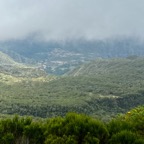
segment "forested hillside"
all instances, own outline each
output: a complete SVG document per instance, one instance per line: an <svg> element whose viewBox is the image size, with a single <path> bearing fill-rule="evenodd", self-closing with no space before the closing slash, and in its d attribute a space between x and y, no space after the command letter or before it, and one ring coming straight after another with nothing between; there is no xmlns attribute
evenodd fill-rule
<svg viewBox="0 0 144 144"><path fill-rule="evenodd" d="M0 109L1 113L6 114L12 114L17 113L21 115L31 115L43 117L51 117L59 115L64 115L70 111L74 112L83 113L94 116L98 116L104 120L106 120L119 113L123 113L130 109L140 105L144 105L144 96L143 98L144 90L144 64L144 58L133 57L129 57L124 59L100 59L83 65L64 76L58 77L51 76L34 79L24 79L21 81L10 83L5 83L1 82L0 89L1 87L0 96Z"/></svg>

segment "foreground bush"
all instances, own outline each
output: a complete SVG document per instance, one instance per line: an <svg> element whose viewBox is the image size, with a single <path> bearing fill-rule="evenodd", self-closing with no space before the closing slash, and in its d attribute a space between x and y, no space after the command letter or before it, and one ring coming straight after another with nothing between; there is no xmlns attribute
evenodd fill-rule
<svg viewBox="0 0 144 144"><path fill-rule="evenodd" d="M130 131L124 130L126 131L122 131L118 133L114 134L110 140L110 144L144 144L144 140L143 140L136 134Z"/></svg>
<svg viewBox="0 0 144 144"><path fill-rule="evenodd" d="M0 144L144 144L144 128L143 130L144 122L144 107L139 107L127 113L123 116L114 119L107 123L103 123L103 122L85 115L81 114L72 113L68 113L65 117L58 117L42 120L34 120L29 117L22 117L16 116L12 118L4 118L0 120Z"/></svg>
<svg viewBox="0 0 144 144"><path fill-rule="evenodd" d="M68 113L65 118L56 118L49 120L47 124L47 128L46 135L56 135L57 137L61 137L66 136L69 140L69 136L79 144L86 143L97 143L99 142L101 144L105 143L108 141L108 137L109 135L106 126L101 122L95 119L93 119L89 117L84 115L80 115L73 113Z"/></svg>

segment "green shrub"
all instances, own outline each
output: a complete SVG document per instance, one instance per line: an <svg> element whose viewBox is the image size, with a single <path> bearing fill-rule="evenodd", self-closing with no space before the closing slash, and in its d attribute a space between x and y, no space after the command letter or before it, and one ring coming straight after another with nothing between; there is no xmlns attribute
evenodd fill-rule
<svg viewBox="0 0 144 144"><path fill-rule="evenodd" d="M53 135L49 135L46 140L45 143L46 144L78 144L78 143L75 138L74 136L69 136L63 135L65 136L60 137Z"/></svg>
<svg viewBox="0 0 144 144"><path fill-rule="evenodd" d="M68 136L74 136L79 144L86 142L86 139L88 142L88 139L92 138L92 140L96 142L98 141L103 144L104 142L105 144L108 140L108 136L109 136L106 126L100 121L89 117L85 115L73 113L68 113L65 118L57 117L59 118L50 119L47 124L47 130L45 134L48 136L51 135L55 135L59 137L63 137L63 135Z"/></svg>
<svg viewBox="0 0 144 144"><path fill-rule="evenodd" d="M110 140L110 144L135 144L137 140L137 143L139 138L140 137L136 136L138 135L133 132L125 130L126 131L117 132L119 133L114 134ZM139 143L141 142L140 140Z"/></svg>

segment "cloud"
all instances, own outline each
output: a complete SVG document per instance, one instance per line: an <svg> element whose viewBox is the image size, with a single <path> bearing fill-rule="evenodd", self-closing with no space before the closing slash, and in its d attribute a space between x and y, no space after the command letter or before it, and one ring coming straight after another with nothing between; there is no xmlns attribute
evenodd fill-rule
<svg viewBox="0 0 144 144"><path fill-rule="evenodd" d="M0 0L0 39L2 40L11 39L24 38L31 34L35 33L39 34L41 38L50 39L56 39L77 38L81 37L92 38L102 38L115 36L120 35L136 35L144 38L143 29L144 21L143 17L144 9L143 10L144 4L143 0L91 0L32 0Z"/></svg>

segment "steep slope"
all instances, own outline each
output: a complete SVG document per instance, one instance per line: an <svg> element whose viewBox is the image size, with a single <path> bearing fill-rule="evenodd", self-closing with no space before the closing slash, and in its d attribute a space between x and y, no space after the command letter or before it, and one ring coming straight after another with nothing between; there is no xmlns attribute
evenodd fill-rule
<svg viewBox="0 0 144 144"><path fill-rule="evenodd" d="M3 53L0 51L0 65L16 65L17 63L11 58L7 55Z"/></svg>
<svg viewBox="0 0 144 144"><path fill-rule="evenodd" d="M8 75L16 76L21 77L36 77L40 76L45 75L45 72L36 67L32 66L28 66L21 63L15 62L12 58L5 54L0 51L0 73L2 73Z"/></svg>
<svg viewBox="0 0 144 144"><path fill-rule="evenodd" d="M135 57L128 57L123 59L122 58L112 59L98 59L95 61L81 65L81 66L68 73L68 75L75 76L93 76L102 75L114 77L114 76L118 78L118 77L122 78L123 76L121 75L124 75L124 78L126 78L126 76L131 76L133 79L132 75L134 75L136 79L137 75L138 77L143 74L144 74L144 65L143 67L144 62L144 58L142 56L141 58Z"/></svg>

